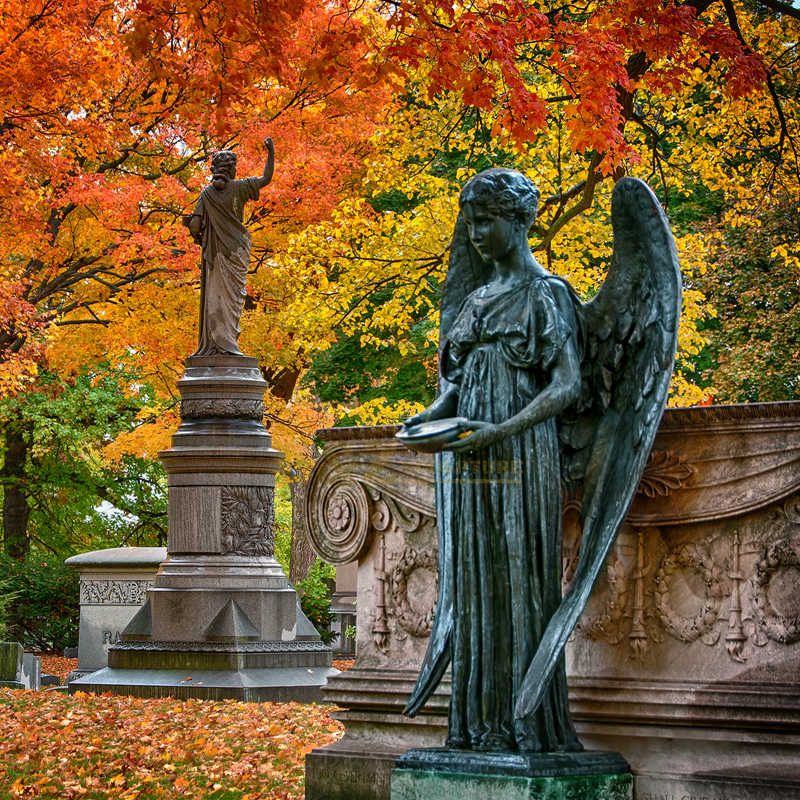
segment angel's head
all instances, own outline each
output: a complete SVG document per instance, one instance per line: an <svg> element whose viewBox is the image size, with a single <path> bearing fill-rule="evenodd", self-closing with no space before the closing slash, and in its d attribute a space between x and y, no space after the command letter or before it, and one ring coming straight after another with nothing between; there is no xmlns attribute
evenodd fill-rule
<svg viewBox="0 0 800 800"><path fill-rule="evenodd" d="M512 253L528 251L527 234L535 218L538 205L539 191L529 179L522 174L513 170L494 168L480 173L471 179L462 190L460 197L461 214L466 224L470 239L475 249L484 260L497 262Z"/></svg>
<svg viewBox="0 0 800 800"><path fill-rule="evenodd" d="M463 188L460 197L461 208L468 203L474 206L480 206L492 214L521 223L527 232L535 221L540 193L538 189L529 178L517 171L503 168L491 168L475 175Z"/></svg>

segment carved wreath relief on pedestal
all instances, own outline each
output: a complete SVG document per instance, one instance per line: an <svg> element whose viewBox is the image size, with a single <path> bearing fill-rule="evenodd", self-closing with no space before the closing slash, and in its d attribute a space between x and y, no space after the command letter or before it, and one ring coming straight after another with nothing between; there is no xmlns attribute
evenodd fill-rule
<svg viewBox="0 0 800 800"><path fill-rule="evenodd" d="M800 641L800 615L796 606L781 614L769 591L779 579L790 587L800 586L800 497L795 496L773 510L763 524L712 535L696 541L670 544L658 528L628 530L619 537L606 563L605 584L599 590L605 602L600 613L584 615L579 628L584 636L616 645L628 638L631 658L643 658L650 643L663 641L663 633L686 644L701 641L708 646L716 646L723 636L719 624L727 610L727 628L723 642L730 658L739 663L748 660L744 649L748 642L761 648L770 641L788 646ZM692 591L675 594L681 578L697 585L697 606L693 614L676 607L676 600L693 597ZM567 560L573 546L564 552Z"/></svg>
<svg viewBox="0 0 800 800"><path fill-rule="evenodd" d="M273 491L270 487L223 487L221 499L222 552L250 556L258 556L273 557L275 525Z"/></svg>

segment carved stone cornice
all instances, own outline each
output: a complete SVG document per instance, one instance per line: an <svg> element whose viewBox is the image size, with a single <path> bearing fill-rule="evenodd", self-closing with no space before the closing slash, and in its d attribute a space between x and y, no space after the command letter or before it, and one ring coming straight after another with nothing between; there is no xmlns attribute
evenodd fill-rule
<svg viewBox="0 0 800 800"><path fill-rule="evenodd" d="M626 520L637 527L678 525L736 517L775 504L800 491L800 402L666 410L636 497ZM433 456L411 452L394 439L398 425L321 429L316 436L325 443L323 455L312 472L306 506L313 545L324 559L336 564L354 560L369 546L370 529L368 489L376 490L427 516L434 517Z"/></svg>

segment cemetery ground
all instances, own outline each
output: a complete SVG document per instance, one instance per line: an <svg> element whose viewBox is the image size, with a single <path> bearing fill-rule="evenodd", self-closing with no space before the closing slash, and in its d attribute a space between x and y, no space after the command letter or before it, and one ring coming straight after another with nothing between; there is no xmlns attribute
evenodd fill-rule
<svg viewBox="0 0 800 800"><path fill-rule="evenodd" d="M208 798L212 800L300 800L304 795L304 760L306 753L340 738L343 727L331 717L332 706L291 703L243 703L235 701L176 700L171 698L144 699L79 693L71 696L63 692L0 689L0 800L35 797L78 798ZM44 664L54 670L71 667L65 658ZM349 664L336 662L341 669Z"/></svg>

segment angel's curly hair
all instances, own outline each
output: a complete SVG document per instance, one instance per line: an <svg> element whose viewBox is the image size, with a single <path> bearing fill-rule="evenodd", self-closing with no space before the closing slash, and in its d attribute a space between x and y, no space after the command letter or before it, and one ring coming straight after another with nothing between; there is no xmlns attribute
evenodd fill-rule
<svg viewBox="0 0 800 800"><path fill-rule="evenodd" d="M466 203L481 204L494 214L510 219L520 220L528 229L533 223L537 214L540 192L530 179L518 171L502 168L490 168L472 177L463 188L460 197L460 205Z"/></svg>

